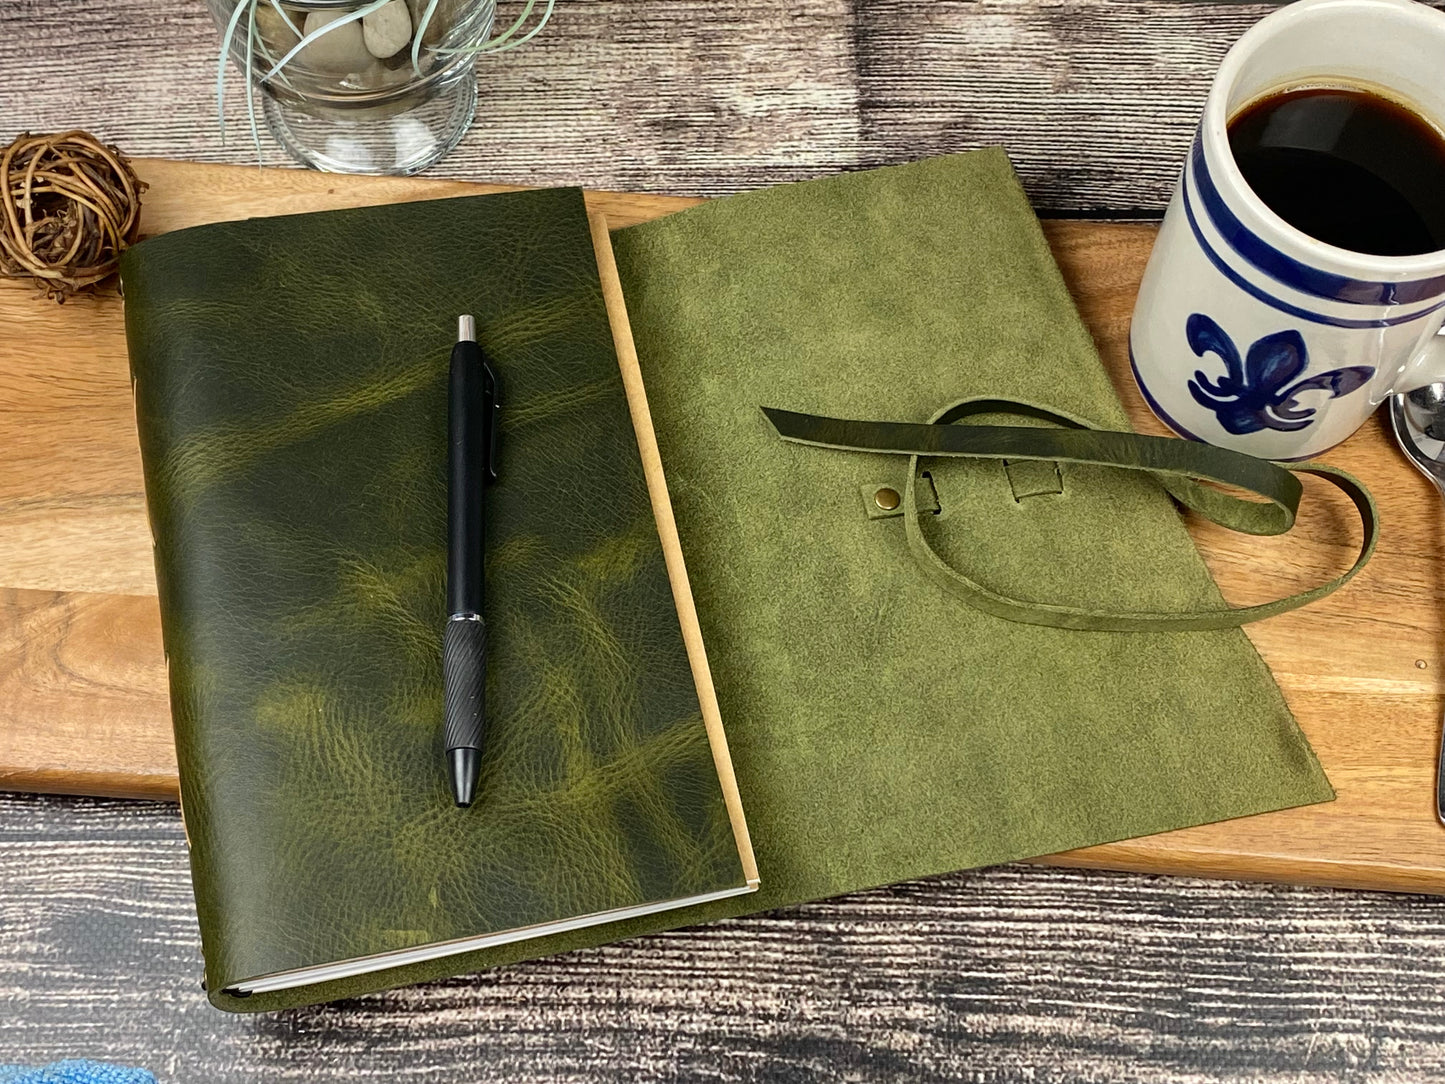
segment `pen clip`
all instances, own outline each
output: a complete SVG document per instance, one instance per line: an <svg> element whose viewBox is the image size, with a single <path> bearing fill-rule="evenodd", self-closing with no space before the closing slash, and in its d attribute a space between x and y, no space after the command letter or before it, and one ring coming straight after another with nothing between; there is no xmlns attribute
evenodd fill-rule
<svg viewBox="0 0 1445 1084"><path fill-rule="evenodd" d="M484 373L483 396L484 424L487 429L486 442L486 469L485 478L488 485L498 479L500 411L499 383L495 373L490 364L483 359L482 365Z"/></svg>

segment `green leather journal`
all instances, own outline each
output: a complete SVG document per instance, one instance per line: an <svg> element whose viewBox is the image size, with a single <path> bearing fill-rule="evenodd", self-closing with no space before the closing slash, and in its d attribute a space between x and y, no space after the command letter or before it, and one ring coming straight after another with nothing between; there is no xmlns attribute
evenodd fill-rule
<svg viewBox="0 0 1445 1084"><path fill-rule="evenodd" d="M214 1003L244 1012L328 999L872 886L1328 799L1333 792L1263 663L1241 631L1087 631L1020 623L969 606L922 569L908 541L909 508L883 508L880 489L911 497L931 554L974 581L1011 598L1113 612L1217 609L1222 600L1165 490L1149 475L1074 462L925 459L911 489L908 458L782 442L761 406L832 417L924 422L965 397L1025 400L1110 430L1128 425L1004 153L985 151L745 194L617 232L612 238L627 312L613 309L625 369L632 335L761 882L758 892L238 1000L216 985L290 958L298 942L335 954L474 921L491 855L537 862L534 887L606 882L644 854L718 889L740 874L696 731L646 741L627 723L615 774L580 775L663 673L667 719L691 712L695 685L655 660L678 621L661 600L647 610L659 633L601 644L580 631L577 595L558 586L519 608L511 650L544 653L547 682L510 691L516 735L496 750L516 763L508 816L459 829L437 779L424 801L393 785L437 772L440 526L442 337L456 308L487 297L505 375L535 364L546 377L533 406L504 387L517 429L566 416L510 499L517 516L536 514L530 543L502 544L488 576L540 568L533 544L565 546L584 582L632 567L642 513L619 525L610 499L594 507L590 537L633 540L582 553L549 522L593 483L574 430L598 407L601 369L551 371L602 338L601 310L552 337L565 309L514 283L510 261L568 247L543 214L495 246L478 227L542 205L577 216L575 194L483 199L385 208L163 237L131 251L125 277L193 863ZM592 867L582 841L558 828L559 800L602 817L618 841L660 816L688 830ZM600 731L583 731L577 692L594 669L631 692L597 703ZM225 621L191 601L211 567L239 612ZM313 637L359 619L371 624L324 662ZM430 859L435 838L464 841L468 864L447 874ZM592 264L557 273L573 297L595 290ZM221 696L240 697L231 722L206 722ZM322 468L309 458L346 433L345 452ZM715 848L688 846L708 809ZM317 373L289 344L299 339L327 359ZM376 764L351 767L360 742L379 742ZM266 487L240 481L274 462ZM503 268L476 279L489 252ZM608 430L631 431L615 406ZM337 546L342 528L367 542Z"/></svg>
<svg viewBox="0 0 1445 1084"><path fill-rule="evenodd" d="M909 459L781 442L760 406L846 419L926 422L952 403L975 397L1034 403L1114 431L1128 422L1006 156L996 148L744 194L622 231L613 238L634 335L764 887L746 906L773 906L901 879L1037 855L1332 798L1333 792L1264 663L1242 631L1084 631L1004 620L961 602L921 566L907 541L907 508L879 508L877 491L908 492ZM913 495L933 554L999 595L1085 610L1171 613L1218 608L1223 601L1167 492L1149 475L1083 464L928 458Z"/></svg>
<svg viewBox="0 0 1445 1084"><path fill-rule="evenodd" d="M457 954L755 890L756 877L676 545L646 412L619 366L581 192L560 190L231 223L169 233L130 250L123 269L126 315L193 876L212 1000L227 1006L313 1000L317 982L382 982L400 966L454 968ZM441 653L445 608L447 370L457 314L474 314L479 342L501 377L500 480L485 490L489 724L477 802L466 811L453 807L443 763Z"/></svg>

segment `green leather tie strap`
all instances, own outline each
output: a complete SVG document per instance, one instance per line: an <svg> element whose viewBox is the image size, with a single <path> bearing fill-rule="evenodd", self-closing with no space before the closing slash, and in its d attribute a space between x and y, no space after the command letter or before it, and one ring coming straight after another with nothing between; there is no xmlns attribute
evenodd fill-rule
<svg viewBox="0 0 1445 1084"><path fill-rule="evenodd" d="M910 466L903 503L909 549L929 577L973 607L997 617L1028 624L1097 631L1191 631L1230 628L1285 612L1324 597L1350 580L1368 562L1378 539L1378 514L1372 497L1360 482L1344 472L1321 464L1286 468L1266 460L1199 442L1095 429L1087 421L1031 404L999 399L966 399L941 410L927 424L842 420L763 407L766 416L783 440L838 450L910 456ZM1285 533L1293 525L1302 490L1297 474L1311 474L1333 483L1350 497L1361 517L1365 538L1352 568L1325 584L1266 604L1180 612L1113 612L1022 600L998 593L960 573L939 557L924 535L916 502L916 482L923 457L1035 460L1117 467L1149 473L1178 501L1216 523L1241 532L1264 535ZM949 424L977 414L1013 414L1054 423L1055 427ZM1257 501L1234 496L1202 483L1215 483L1247 490L1264 499Z"/></svg>

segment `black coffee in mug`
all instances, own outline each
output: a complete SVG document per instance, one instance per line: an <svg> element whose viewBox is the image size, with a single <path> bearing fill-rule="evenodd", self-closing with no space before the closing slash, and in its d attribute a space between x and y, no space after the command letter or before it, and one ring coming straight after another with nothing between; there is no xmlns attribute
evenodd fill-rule
<svg viewBox="0 0 1445 1084"><path fill-rule="evenodd" d="M1269 208L1293 226L1320 241L1356 252L1381 256L1411 256L1445 249L1445 137L1430 123L1403 106L1368 91L1345 88L1309 88L1283 91L1254 101L1228 122L1231 152L1249 186Z"/></svg>

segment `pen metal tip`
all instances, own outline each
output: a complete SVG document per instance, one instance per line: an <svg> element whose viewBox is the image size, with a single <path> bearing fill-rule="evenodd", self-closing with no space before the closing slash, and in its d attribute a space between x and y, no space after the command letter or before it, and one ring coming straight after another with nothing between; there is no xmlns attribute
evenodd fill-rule
<svg viewBox="0 0 1445 1084"><path fill-rule="evenodd" d="M461 315L458 319L458 341L467 341L476 342L475 322L472 315Z"/></svg>
<svg viewBox="0 0 1445 1084"><path fill-rule="evenodd" d="M450 751L449 756L450 779L455 803L460 808L470 807L475 798L480 772L480 752L474 748L458 748Z"/></svg>

